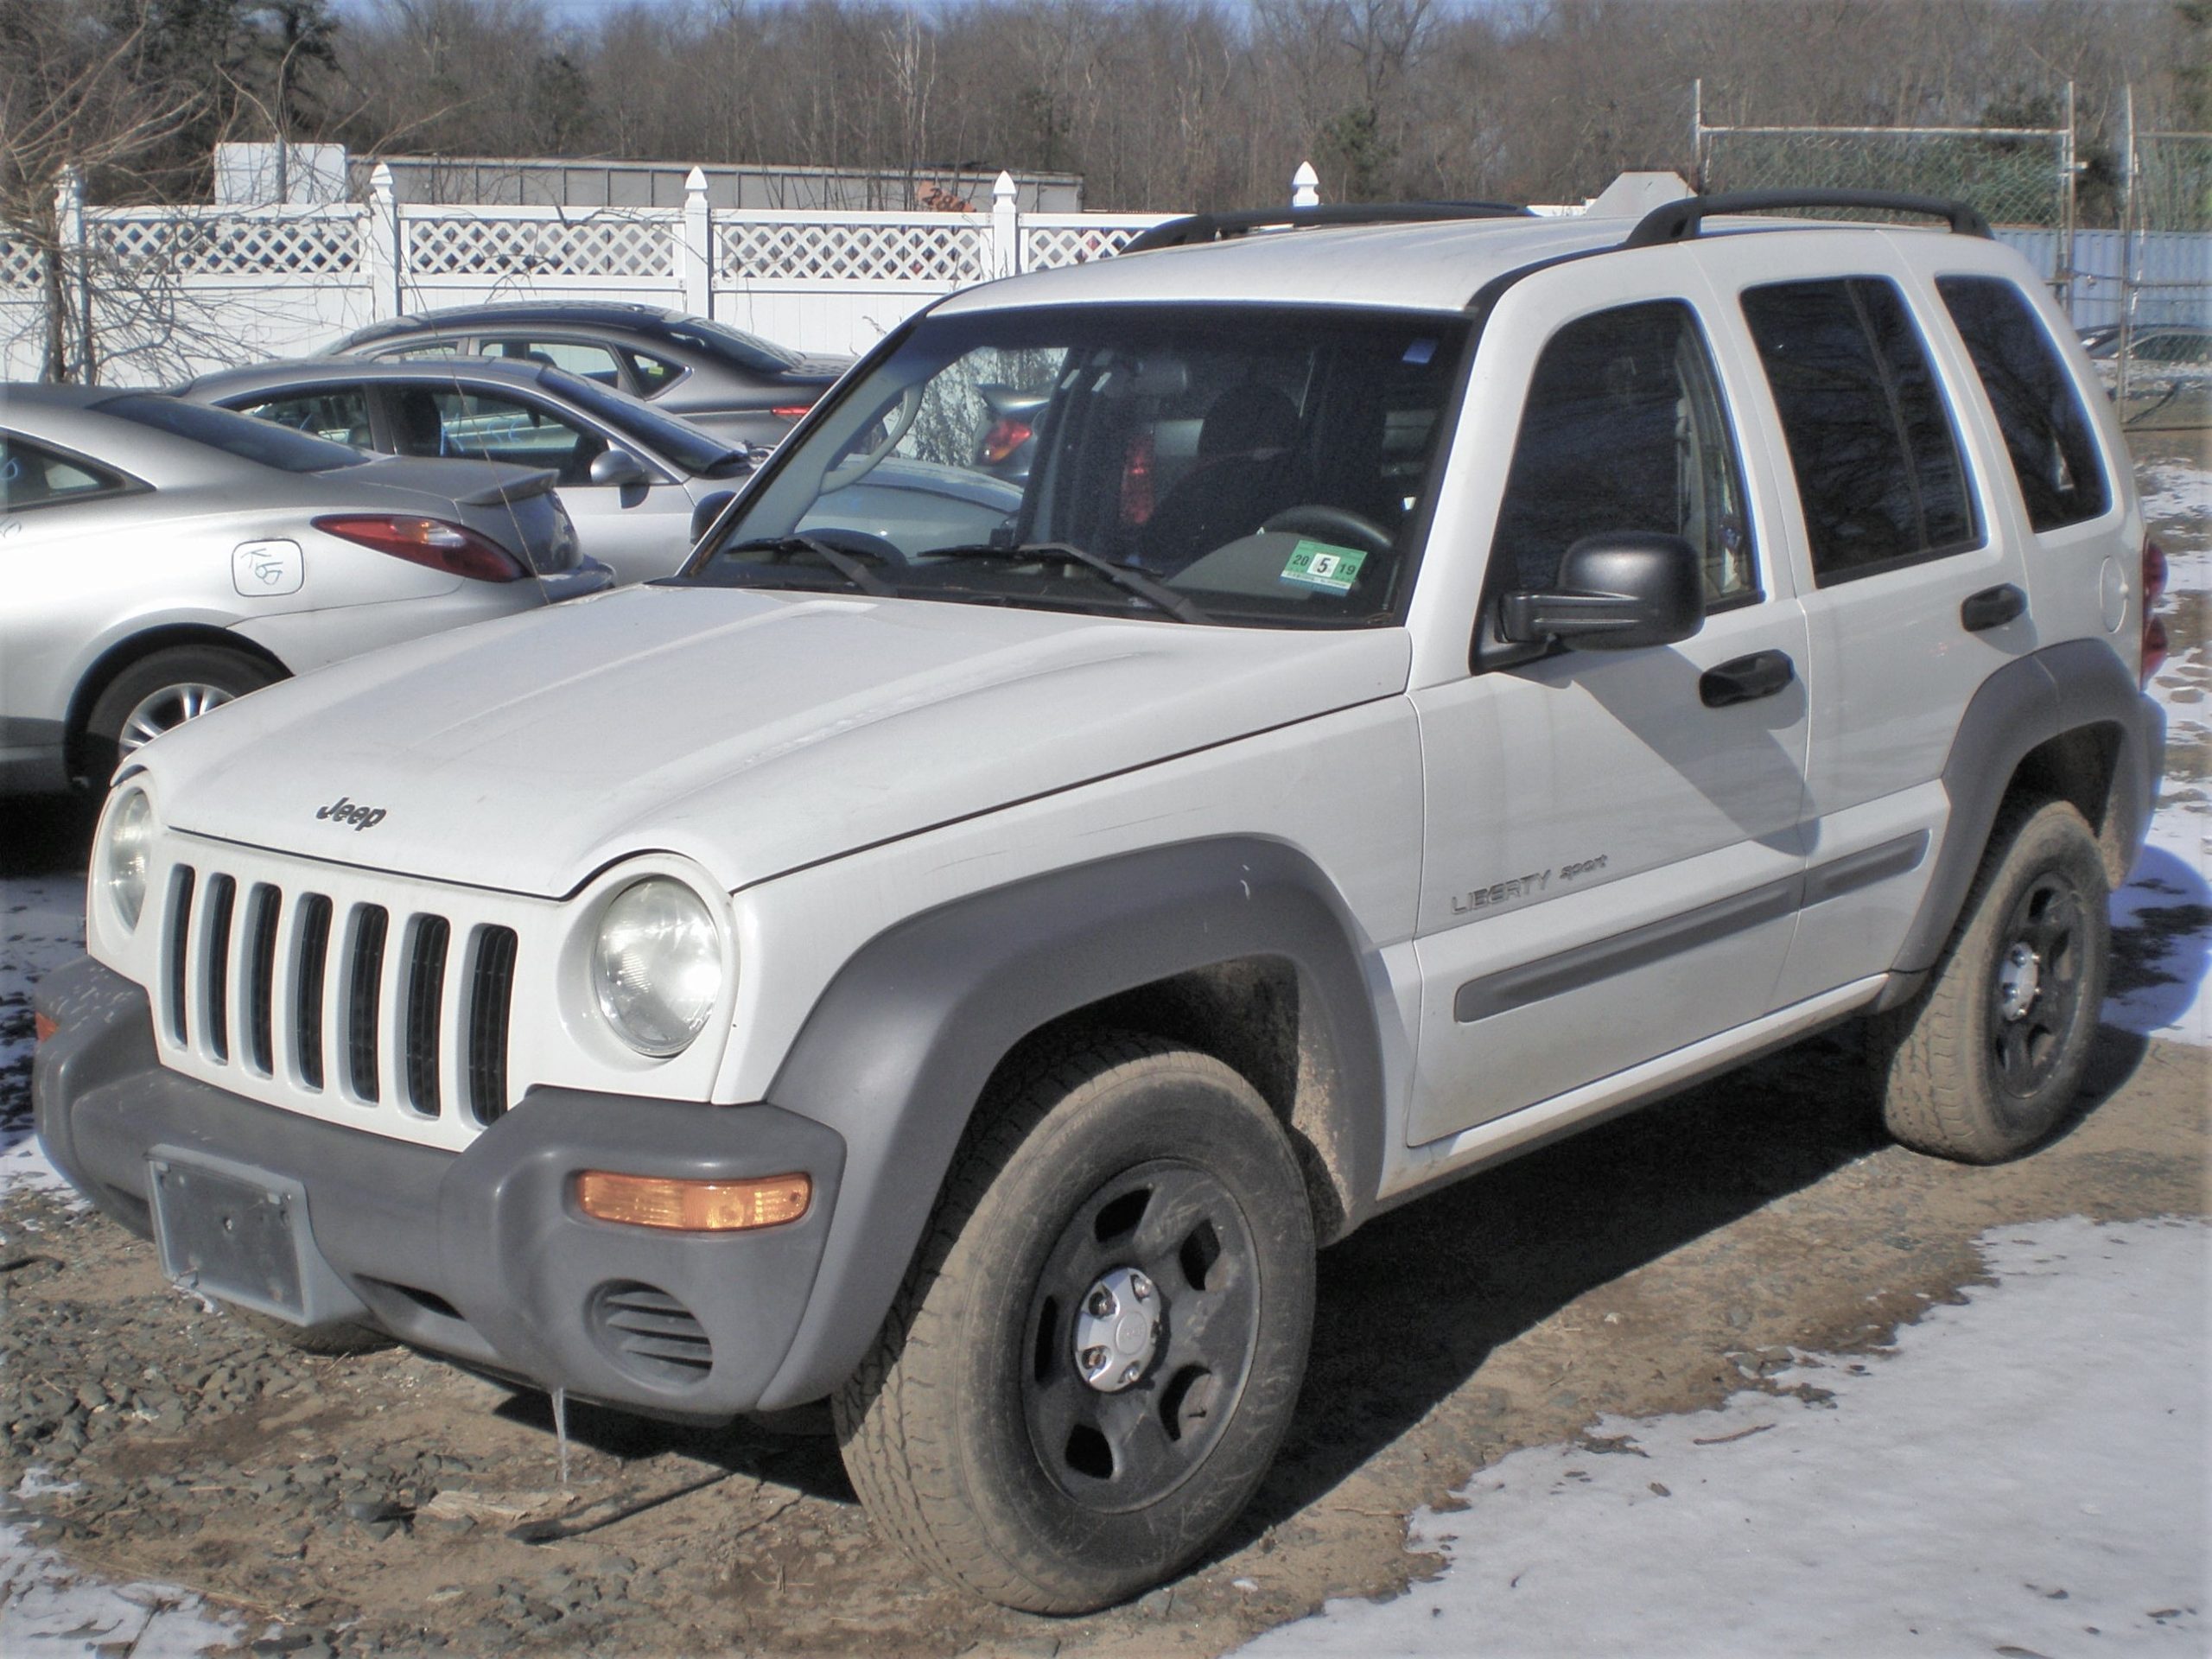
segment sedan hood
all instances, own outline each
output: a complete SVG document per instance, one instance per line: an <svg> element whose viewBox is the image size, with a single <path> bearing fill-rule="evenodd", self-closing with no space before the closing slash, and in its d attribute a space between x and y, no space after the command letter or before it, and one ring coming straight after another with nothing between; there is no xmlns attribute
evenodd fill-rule
<svg viewBox="0 0 2212 1659"><path fill-rule="evenodd" d="M1404 690L1410 653L1401 630L1334 632L1217 628L923 601L813 598L743 590L645 587L410 643L280 685L182 727L143 751L168 823L188 831L385 869L550 897L568 893L613 860L651 849L691 856L729 889L926 828ZM343 799L367 813L317 817Z"/></svg>

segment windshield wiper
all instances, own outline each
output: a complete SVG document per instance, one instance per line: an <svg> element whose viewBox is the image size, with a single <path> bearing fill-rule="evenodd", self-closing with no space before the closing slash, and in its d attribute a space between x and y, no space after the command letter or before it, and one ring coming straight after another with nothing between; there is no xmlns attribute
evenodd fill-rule
<svg viewBox="0 0 2212 1659"><path fill-rule="evenodd" d="M1064 543L1050 542L1002 547L988 544L969 544L931 549L920 556L988 559L1005 563L1045 563L1085 568L1182 622L1205 625L1211 620L1192 601L1137 570L1116 564L1087 550Z"/></svg>
<svg viewBox="0 0 2212 1659"><path fill-rule="evenodd" d="M897 589L868 569L861 558L812 536L794 532L786 536L756 538L719 549L716 556L748 551L766 551L777 555L772 563L786 563L798 553L810 553L858 589L875 598L897 597Z"/></svg>

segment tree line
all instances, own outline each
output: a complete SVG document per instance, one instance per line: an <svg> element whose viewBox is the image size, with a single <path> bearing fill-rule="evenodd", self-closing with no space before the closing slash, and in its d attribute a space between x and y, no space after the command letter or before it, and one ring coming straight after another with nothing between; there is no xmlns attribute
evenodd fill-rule
<svg viewBox="0 0 2212 1659"><path fill-rule="evenodd" d="M21 227L66 165L85 171L95 201L204 199L213 143L225 139L341 141L357 153L584 156L925 170L1008 167L1081 173L1092 208L1202 209L1278 202L1299 160L1314 162L1327 199L1579 200L1628 167L1691 167L1691 86L1701 78L1708 121L1771 124L2043 125L2056 119L2065 83L2075 84L2092 221L2100 180L2115 173L2120 89L2134 87L2139 120L2169 127L2212 127L2212 0L946 0L928 9L890 0L696 0L612 5L582 17L513 0L0 0L0 216Z"/></svg>

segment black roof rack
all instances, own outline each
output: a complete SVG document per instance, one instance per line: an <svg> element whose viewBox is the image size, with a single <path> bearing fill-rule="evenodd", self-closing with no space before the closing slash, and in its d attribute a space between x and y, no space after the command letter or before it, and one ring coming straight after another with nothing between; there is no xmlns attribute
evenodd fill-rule
<svg viewBox="0 0 2212 1659"><path fill-rule="evenodd" d="M1504 203L1459 201L1430 203L1347 204L1194 214L1162 222L1135 237L1122 251L1123 254L1215 243L1265 230L1332 227L1531 216L1528 207Z"/></svg>
<svg viewBox="0 0 2212 1659"><path fill-rule="evenodd" d="M1991 238L1991 229L1980 213L1967 202L1949 199L1855 189L1777 189L1692 196L1663 204L1643 216L1620 246L1635 249L1684 240L1699 235L1707 216L1802 208L1853 208L1909 213L1947 219L1954 233Z"/></svg>

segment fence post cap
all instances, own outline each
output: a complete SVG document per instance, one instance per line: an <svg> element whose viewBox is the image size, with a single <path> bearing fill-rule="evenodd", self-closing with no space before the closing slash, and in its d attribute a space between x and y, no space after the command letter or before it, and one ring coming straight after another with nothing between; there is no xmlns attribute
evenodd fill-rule
<svg viewBox="0 0 2212 1659"><path fill-rule="evenodd" d="M1018 188L1009 171L1001 169L997 175L991 188L995 202L1004 202L1012 200L1018 194Z"/></svg>
<svg viewBox="0 0 2212 1659"><path fill-rule="evenodd" d="M684 187L688 194L702 194L708 188L708 181L701 166L694 165L687 173Z"/></svg>
<svg viewBox="0 0 2212 1659"><path fill-rule="evenodd" d="M391 196L396 188L394 177L387 163L378 160L372 169L371 176L372 193L379 196Z"/></svg>
<svg viewBox="0 0 2212 1659"><path fill-rule="evenodd" d="M1292 207L1312 207L1319 205L1319 176L1309 160L1301 162L1294 174Z"/></svg>

